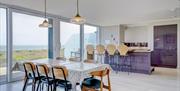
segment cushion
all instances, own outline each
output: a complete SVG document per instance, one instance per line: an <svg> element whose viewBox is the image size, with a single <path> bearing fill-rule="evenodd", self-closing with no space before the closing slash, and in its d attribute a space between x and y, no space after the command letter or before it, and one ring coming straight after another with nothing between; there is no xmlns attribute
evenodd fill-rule
<svg viewBox="0 0 180 91"><path fill-rule="evenodd" d="M101 85L101 81L95 78L91 77L89 78L85 78L83 82L82 81L82 85L87 87L90 88L99 89Z"/></svg>

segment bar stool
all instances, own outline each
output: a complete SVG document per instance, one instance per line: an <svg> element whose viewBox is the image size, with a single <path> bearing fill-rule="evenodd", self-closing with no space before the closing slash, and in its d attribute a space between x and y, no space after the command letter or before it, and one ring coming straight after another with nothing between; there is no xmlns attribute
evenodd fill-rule
<svg viewBox="0 0 180 91"><path fill-rule="evenodd" d="M94 60L94 46L92 45L86 45L87 55L87 59L90 60Z"/></svg>
<svg viewBox="0 0 180 91"><path fill-rule="evenodd" d="M108 44L106 49L109 57L109 61L108 62L112 67L112 69L113 67L116 71L115 67L116 69L116 66L114 58L116 50L116 46L113 44ZM110 59L113 58L112 60Z"/></svg>
<svg viewBox="0 0 180 91"><path fill-rule="evenodd" d="M128 46L127 46L123 44L121 45L119 45L118 48L117 48L121 58L120 59L120 60L119 60L117 65L118 69L122 67L123 68L125 67L128 68L128 75L131 70L131 61L128 61L127 56L128 58L127 52L128 54ZM121 70L123 71L123 69ZM123 60L121 60L121 59L122 59ZM127 70L127 69L126 68L126 70Z"/></svg>
<svg viewBox="0 0 180 91"><path fill-rule="evenodd" d="M100 58L100 63L103 64L104 63L103 59L105 51L105 47L103 45L99 44L100 45L96 45L97 57L98 62L99 60L99 56Z"/></svg>

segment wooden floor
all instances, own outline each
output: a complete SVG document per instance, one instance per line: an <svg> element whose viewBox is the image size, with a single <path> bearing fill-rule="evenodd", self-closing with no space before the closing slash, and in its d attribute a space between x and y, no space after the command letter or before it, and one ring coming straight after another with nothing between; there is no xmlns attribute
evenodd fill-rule
<svg viewBox="0 0 180 91"><path fill-rule="evenodd" d="M177 70L177 69L158 68L157 68L156 68L152 75L148 75L142 74L131 73L128 75L127 73L121 72L117 74L115 73L111 73L111 74L110 78L111 76L112 91L180 91L180 69ZM22 91L22 84L23 86L22 80L21 82L17 82L1 85L0 86L0 91ZM28 87L27 91L31 91L31 89L32 88ZM65 91L61 89L57 91Z"/></svg>

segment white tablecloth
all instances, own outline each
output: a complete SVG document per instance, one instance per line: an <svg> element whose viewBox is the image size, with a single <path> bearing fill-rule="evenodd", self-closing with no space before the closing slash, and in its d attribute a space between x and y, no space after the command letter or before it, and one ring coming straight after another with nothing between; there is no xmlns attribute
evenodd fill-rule
<svg viewBox="0 0 180 91"><path fill-rule="evenodd" d="M111 67L107 64L101 64L87 63L75 62L69 61L57 60L47 59L44 59L40 60L33 60L29 62L33 62L35 64L44 64L48 65L49 69L50 68L54 66L63 66L67 67L68 71L68 75L67 79L71 82L72 86L72 91L75 91L76 89L76 83L80 83L84 78L89 77L89 73L93 71L101 70L106 68L110 68ZM14 66L12 70L24 71L23 64L23 62L17 62Z"/></svg>

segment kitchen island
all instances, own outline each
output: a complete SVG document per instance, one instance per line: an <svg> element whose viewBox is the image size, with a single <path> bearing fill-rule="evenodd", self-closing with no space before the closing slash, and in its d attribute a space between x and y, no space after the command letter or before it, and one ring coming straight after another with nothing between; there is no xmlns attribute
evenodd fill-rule
<svg viewBox="0 0 180 91"><path fill-rule="evenodd" d="M104 61L106 64L110 64L113 70L116 71L128 71L136 73L151 74L151 73L154 69L151 66L151 51L147 50L133 50L135 51L128 52L127 56L123 57L119 56L119 54L117 51L116 54L113 56L109 57L107 52L105 53L105 57ZM125 62L131 65L131 68L127 67L124 68L124 66L122 70L121 65L124 64L124 61ZM113 60L114 58L114 62Z"/></svg>

